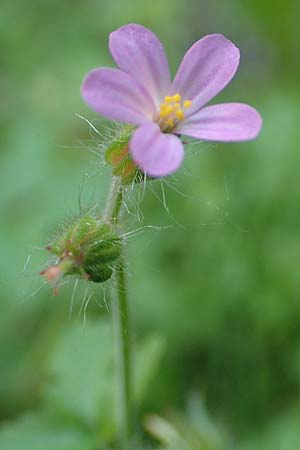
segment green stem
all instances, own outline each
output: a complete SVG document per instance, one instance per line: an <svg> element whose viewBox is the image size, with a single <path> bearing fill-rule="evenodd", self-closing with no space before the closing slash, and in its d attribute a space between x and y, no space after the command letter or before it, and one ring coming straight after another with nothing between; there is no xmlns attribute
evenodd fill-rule
<svg viewBox="0 0 300 450"><path fill-rule="evenodd" d="M115 329L116 353L116 357L118 380L118 396L117 411L119 423L119 436L120 444L122 449L128 449L132 439L133 427L132 382L132 355L131 348L132 344L131 337L131 323L127 291L124 256L122 255L116 275L116 285L115 300L113 306L113 313Z"/></svg>
<svg viewBox="0 0 300 450"><path fill-rule="evenodd" d="M117 224L119 218L119 214L122 206L123 198L123 187L121 182L121 178L117 177L113 177L108 196L107 202L103 216L104 220L114 222L112 223Z"/></svg>
<svg viewBox="0 0 300 450"><path fill-rule="evenodd" d="M133 415L132 392L132 344L131 323L129 305L127 291L126 275L125 270L126 266L125 261L124 248L115 274L115 293L113 305L113 319L115 331L116 354L117 386L117 405L119 440L120 446L122 450L129 448L133 433ZM119 178L113 178L108 200L104 214L105 220L109 220L116 225L118 224L123 202L123 187Z"/></svg>

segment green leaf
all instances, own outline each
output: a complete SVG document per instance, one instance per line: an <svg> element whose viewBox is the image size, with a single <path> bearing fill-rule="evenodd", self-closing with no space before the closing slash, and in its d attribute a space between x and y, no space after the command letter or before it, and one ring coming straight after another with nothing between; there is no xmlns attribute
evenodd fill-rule
<svg viewBox="0 0 300 450"><path fill-rule="evenodd" d="M72 424L68 425L60 424L51 417L39 412L29 415L21 416L18 420L4 424L0 429L0 448L4 450L94 450L95 446L92 437Z"/></svg>
<svg viewBox="0 0 300 450"><path fill-rule="evenodd" d="M111 345L112 337L111 327L107 321L88 321L85 325L81 323L71 324L64 328L51 359L49 369L53 379L46 388L45 397L48 403L63 412L74 416L90 427L98 429L98 424L104 425L106 416L111 416L113 390Z"/></svg>
<svg viewBox="0 0 300 450"><path fill-rule="evenodd" d="M255 450L259 449L268 450L276 450L297 449L299 448L300 434L300 418L299 407L295 408L292 408L284 412L273 420L269 426L264 431L258 435L251 436L247 443L240 447L243 450Z"/></svg>
<svg viewBox="0 0 300 450"><path fill-rule="evenodd" d="M165 340L161 337L156 335L153 335L144 340L137 352L136 358L135 383L135 394L137 402L141 403L153 379L158 371L160 362L162 357L165 352L166 346Z"/></svg>
<svg viewBox="0 0 300 450"><path fill-rule="evenodd" d="M88 320L85 324L81 323L69 324L62 332L49 363L49 368L51 379L45 390L45 405L77 419L86 426L98 432L100 430L102 439L109 439L113 436L115 429L115 394L114 351L112 327L109 320ZM135 366L135 398L137 402L141 402L158 368L165 346L163 340L156 336L150 336L137 348Z"/></svg>

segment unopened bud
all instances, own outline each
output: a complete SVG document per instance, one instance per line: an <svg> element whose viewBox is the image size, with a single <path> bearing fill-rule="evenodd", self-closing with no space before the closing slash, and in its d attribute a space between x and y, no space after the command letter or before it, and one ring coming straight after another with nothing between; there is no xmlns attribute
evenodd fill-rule
<svg viewBox="0 0 300 450"><path fill-rule="evenodd" d="M77 275L94 282L100 283L105 281L110 278L113 272L113 267L119 258L121 251L121 239L116 233L113 226L91 216L86 216L74 223L59 236L53 244L47 246L47 250L59 257L57 263L42 271L41 275L49 282L57 281L61 276L68 275Z"/></svg>

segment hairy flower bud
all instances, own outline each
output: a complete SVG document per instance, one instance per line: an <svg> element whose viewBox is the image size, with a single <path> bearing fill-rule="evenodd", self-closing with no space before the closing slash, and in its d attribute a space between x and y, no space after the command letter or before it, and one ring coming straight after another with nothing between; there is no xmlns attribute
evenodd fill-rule
<svg viewBox="0 0 300 450"><path fill-rule="evenodd" d="M53 281L56 282L61 276L68 275L77 275L94 282L99 283L103 282L109 279L113 272L113 267L120 255L121 251L121 238L117 235L113 226L91 216L85 216L68 227L51 245L47 246L48 250L58 257L57 263L42 271L41 274L49 282Z"/></svg>
<svg viewBox="0 0 300 450"><path fill-rule="evenodd" d="M133 130L132 126L127 125L119 129L116 135L108 145L105 154L105 158L108 163L113 167L113 175L121 177L123 184L129 184L133 182L138 183L142 181L144 176L134 162L129 152L129 142L132 135Z"/></svg>

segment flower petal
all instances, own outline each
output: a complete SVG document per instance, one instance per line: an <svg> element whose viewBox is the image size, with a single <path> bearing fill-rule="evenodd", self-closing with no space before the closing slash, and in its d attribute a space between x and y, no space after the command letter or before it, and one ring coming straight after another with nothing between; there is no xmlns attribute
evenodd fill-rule
<svg viewBox="0 0 300 450"><path fill-rule="evenodd" d="M117 69L107 68L97 68L88 73L83 82L81 90L82 96L86 103L96 112L110 119L138 125L145 123L152 120L155 114L155 106L150 96L137 81L128 74Z"/></svg>
<svg viewBox="0 0 300 450"><path fill-rule="evenodd" d="M163 134L155 123L146 124L138 128L131 139L129 146L130 152L136 164L146 173L154 177L160 177L168 175L177 170L183 160L184 152L183 145L177 136L169 134Z"/></svg>
<svg viewBox="0 0 300 450"><path fill-rule="evenodd" d="M163 46L154 33L140 25L134 24L130 24L121 27L114 32L110 34L109 46L112 55L119 68L130 74L142 84L148 91L158 106L164 96L168 93L171 84L168 63Z"/></svg>
<svg viewBox="0 0 300 450"><path fill-rule="evenodd" d="M200 110L177 127L176 132L200 139L207 140L227 142L242 141L254 139L258 134L262 125L262 119L259 113L252 107L248 105L239 103L227 103L209 106Z"/></svg>
<svg viewBox="0 0 300 450"><path fill-rule="evenodd" d="M223 35L215 34L206 36L194 44L185 55L178 70L171 88L171 93L180 93L184 99L192 100L192 105L188 111L188 115L190 115L204 105L220 92L230 81L236 72L239 62L239 50L232 42L226 39Z"/></svg>

